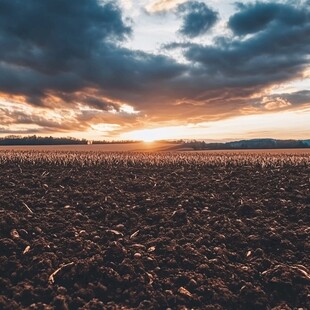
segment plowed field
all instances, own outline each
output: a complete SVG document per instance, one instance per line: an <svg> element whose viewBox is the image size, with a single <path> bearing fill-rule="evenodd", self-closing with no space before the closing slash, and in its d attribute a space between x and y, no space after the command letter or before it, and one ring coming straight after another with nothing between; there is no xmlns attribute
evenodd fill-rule
<svg viewBox="0 0 310 310"><path fill-rule="evenodd" d="M0 309L226 309L310 309L310 220L310 154L281 155L196 154L122 154L11 152L0 152Z"/></svg>

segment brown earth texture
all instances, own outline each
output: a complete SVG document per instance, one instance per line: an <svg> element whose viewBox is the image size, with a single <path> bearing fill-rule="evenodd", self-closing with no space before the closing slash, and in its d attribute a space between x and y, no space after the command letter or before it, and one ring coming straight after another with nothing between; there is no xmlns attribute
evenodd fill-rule
<svg viewBox="0 0 310 310"><path fill-rule="evenodd" d="M200 153L130 154L112 153L107 154L63 152L29 152L0 151L0 309L248 309L299 309L310 309L310 237L309 213L310 199L310 154L213 154Z"/></svg>

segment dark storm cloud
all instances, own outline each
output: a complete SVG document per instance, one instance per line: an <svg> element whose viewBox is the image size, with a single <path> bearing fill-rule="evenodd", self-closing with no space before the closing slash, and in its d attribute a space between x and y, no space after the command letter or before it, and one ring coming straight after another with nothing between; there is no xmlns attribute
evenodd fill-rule
<svg viewBox="0 0 310 310"><path fill-rule="evenodd" d="M29 67L40 72L56 74L58 72L65 72L71 69L75 62L80 60L87 59L101 47L103 41L112 41L123 40L127 35L131 33L131 29L123 23L120 9L111 2L101 5L96 0L27 0L26 4L24 0L2 0L0 3L0 40L2 51L8 51L1 54L1 59L5 62L24 67Z"/></svg>
<svg viewBox="0 0 310 310"><path fill-rule="evenodd" d="M232 38L226 37L217 38L214 44L206 46L197 44L169 44L168 48L182 47L188 61L195 64L195 71L191 74L203 77L206 85L217 87L254 87L262 88L271 84L288 80L299 75L309 64L310 42L310 12L305 8L281 4L270 4L271 11L276 13L268 17L268 22L261 20L261 10L270 7L265 3L258 3L254 5L245 5L239 6L239 12L232 16L229 24L237 34L246 34L246 29L251 29L247 32L259 31L246 38L237 36ZM290 12L291 16L284 18L284 12ZM254 15L257 10L258 16Z"/></svg>
<svg viewBox="0 0 310 310"><path fill-rule="evenodd" d="M218 19L218 14L207 6L205 3L196 1L192 1L181 4L177 8L177 14L183 17L183 23L179 31L183 35L192 38L202 35L209 31L214 25Z"/></svg>
<svg viewBox="0 0 310 310"><path fill-rule="evenodd" d="M28 102L36 106L45 105L42 99L47 95L50 90L57 92L69 93L86 86L90 84L90 83L86 81L74 71L60 72L57 74L45 74L35 70L30 67L20 67L17 65L5 63L0 63L0 92L18 95L24 95L27 99Z"/></svg>
<svg viewBox="0 0 310 310"><path fill-rule="evenodd" d="M261 31L269 27L271 28L292 27L296 27L301 26L309 20L309 13L301 8L295 8L287 4L273 3L257 2L254 4L245 5L240 3L236 5L239 9L239 12L232 16L229 20L228 24L235 34L240 35L245 35Z"/></svg>
<svg viewBox="0 0 310 310"><path fill-rule="evenodd" d="M169 80L184 70L183 66L164 56L148 54L120 47L120 43L131 34L131 29L124 21L119 7L110 1L84 0L27 0L27 4L22 0L0 0L0 92L24 95L31 104L39 106L47 105L44 99L50 93L57 92L60 97L61 93L73 96L75 92L87 88L100 89L105 94L120 92L132 92L152 88L154 83L160 80ZM105 103L92 101L92 104L105 108Z"/></svg>

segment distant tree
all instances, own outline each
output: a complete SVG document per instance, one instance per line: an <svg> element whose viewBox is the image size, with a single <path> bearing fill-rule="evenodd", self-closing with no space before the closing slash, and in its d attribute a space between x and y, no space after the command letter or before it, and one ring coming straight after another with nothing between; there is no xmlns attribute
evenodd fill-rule
<svg viewBox="0 0 310 310"><path fill-rule="evenodd" d="M78 139L69 137L67 138L59 137L61 138L55 138L51 136L49 137L42 137L34 135L32 136L27 136L23 137L19 136L13 136L11 135L0 139L0 145L64 145L83 144L87 144L87 140L83 139Z"/></svg>

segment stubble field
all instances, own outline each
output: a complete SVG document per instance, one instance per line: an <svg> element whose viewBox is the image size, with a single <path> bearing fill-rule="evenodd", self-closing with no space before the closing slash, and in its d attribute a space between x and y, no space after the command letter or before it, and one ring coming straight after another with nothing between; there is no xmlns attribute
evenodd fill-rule
<svg viewBox="0 0 310 310"><path fill-rule="evenodd" d="M33 150L23 151L0 151L0 309L7 309L255 309L310 309L310 237L310 185L310 153L305 153L215 153L210 152L182 153L116 153L48 151Z"/></svg>

